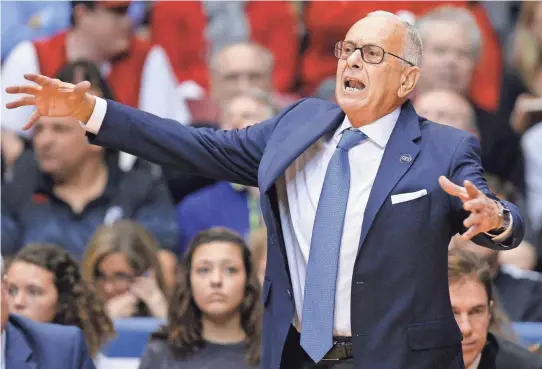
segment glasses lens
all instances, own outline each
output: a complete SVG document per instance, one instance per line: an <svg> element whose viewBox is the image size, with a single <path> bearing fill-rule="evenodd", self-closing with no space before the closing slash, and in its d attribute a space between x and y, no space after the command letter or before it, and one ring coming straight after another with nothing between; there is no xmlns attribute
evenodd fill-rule
<svg viewBox="0 0 542 369"><path fill-rule="evenodd" d="M337 58L346 59L355 51L356 47L356 46L351 43L344 41L340 41L336 43L335 48L335 55Z"/></svg>
<svg viewBox="0 0 542 369"><path fill-rule="evenodd" d="M363 59L368 63L377 64L383 61L384 53L383 49L377 46L373 45L365 45L362 49Z"/></svg>

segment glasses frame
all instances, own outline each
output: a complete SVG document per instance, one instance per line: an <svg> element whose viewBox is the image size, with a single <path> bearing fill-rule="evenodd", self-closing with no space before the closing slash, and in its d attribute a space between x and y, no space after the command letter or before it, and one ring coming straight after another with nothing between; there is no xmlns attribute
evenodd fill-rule
<svg viewBox="0 0 542 369"><path fill-rule="evenodd" d="M359 50L362 58L365 62L370 64L377 65L382 63L386 54L390 55L399 59L407 63L412 66L415 66L415 64L395 54L388 52L381 47L377 45L373 44L366 44L358 47L354 42L350 41L337 41L334 46L334 54L338 59L347 60L349 56L345 58L342 57L341 52L342 47L339 47L344 43L351 45L354 49L350 56ZM372 62L366 60L364 54L363 49L368 46L377 48L382 50L382 57L380 61L376 63Z"/></svg>

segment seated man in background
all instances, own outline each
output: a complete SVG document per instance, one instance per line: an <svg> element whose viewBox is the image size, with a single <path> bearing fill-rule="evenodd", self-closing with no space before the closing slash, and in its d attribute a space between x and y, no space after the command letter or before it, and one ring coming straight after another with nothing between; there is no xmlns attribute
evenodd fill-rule
<svg viewBox="0 0 542 369"><path fill-rule="evenodd" d="M277 65L273 73L273 84L279 92L289 92L295 80L296 66L300 45L294 41L298 34L298 19L293 9L295 5L288 1L154 1L150 22L152 39L167 52L179 81L192 80L205 89L209 86L209 75L208 56L229 44L245 41L252 41L262 45L271 52Z"/></svg>
<svg viewBox="0 0 542 369"><path fill-rule="evenodd" d="M0 348L0 366L4 369L32 368L47 369L94 369L95 367L89 354L83 333L77 327L56 325L44 323L36 323L26 318L9 314L7 296L7 286L5 281L3 261L0 256L0 272L1 284L0 291L1 295L0 316L0 328L2 336L2 344Z"/></svg>
<svg viewBox="0 0 542 369"><path fill-rule="evenodd" d="M476 123L476 119L473 108L464 96L452 90L440 89L420 93L413 102L415 108L418 114L432 121L451 126L465 131L480 139L480 135Z"/></svg>
<svg viewBox="0 0 542 369"><path fill-rule="evenodd" d="M89 144L83 132L75 126L70 118L44 118L36 125L32 139L37 163L28 162L26 155L22 155L13 165L11 181L2 185L2 254L14 254L24 245L31 243L53 243L68 249L77 260L81 259L85 246L93 233L102 223L111 223L120 218L133 219L151 231L163 248L172 249L177 243L178 232L175 220L174 207L166 186L159 177L152 177L145 168L125 172L121 169L117 160L108 160L105 149ZM82 79L78 68L74 68L72 74L66 79L76 83ZM66 77L65 69L72 69L70 63L59 73ZM105 91L94 91L98 95L105 95ZM93 83L97 88L101 84Z"/></svg>
<svg viewBox="0 0 542 369"><path fill-rule="evenodd" d="M495 290L495 295L498 295L504 311L513 322L524 322L528 321L537 322L542 322L542 277L538 272L519 270L521 269L508 265L499 265L498 251L480 247L471 241L467 241L456 235L450 242L450 249L457 248L471 252L488 263Z"/></svg>
<svg viewBox="0 0 542 369"><path fill-rule="evenodd" d="M462 344L463 360L466 369L542 369L542 358L531 353L526 349L492 332L492 328L495 324L495 306L492 285L492 276L487 263L471 252L458 249L451 249L448 256L448 270L450 299L455 318L463 336Z"/></svg>
<svg viewBox="0 0 542 369"><path fill-rule="evenodd" d="M3 63L2 78L2 85L8 85L22 81L23 73L40 73L51 77L56 76L66 63L82 60L87 60L98 64L112 89L117 101L166 118L174 118L187 123L186 112L180 112L176 89L178 84L165 51L158 46L152 46L151 43L136 36L129 13L130 1L72 1L71 27L51 37L35 41L24 41L17 45ZM2 108L2 126L19 132L22 124L31 113L31 109L21 109L15 112ZM3 101L11 101L10 97L3 92Z"/></svg>
<svg viewBox="0 0 542 369"><path fill-rule="evenodd" d="M263 224L259 206L259 193L258 189L225 182L218 182L213 185L205 188L186 197L177 207L177 213L180 232L180 254L184 253L189 242L199 232L215 226L228 227L246 238L251 230L255 230ZM222 129L241 129L253 125L270 118L276 114L277 109L267 94L258 90L250 90L239 92L223 105L222 114Z"/></svg>
<svg viewBox="0 0 542 369"><path fill-rule="evenodd" d="M415 91L416 96L432 90L439 89L451 90L464 96L468 96L474 71L483 49L481 32L474 18L466 9L447 6L435 9L419 19L416 24L424 45L423 64L423 72ZM518 189L524 190L523 165L519 137L513 131L508 123L495 114L484 109L472 101L469 101L474 110L475 120L481 143L481 157L484 168L489 172L498 176L503 180L512 182Z"/></svg>
<svg viewBox="0 0 542 369"><path fill-rule="evenodd" d="M273 75L275 68L275 60L272 53L264 47L255 43L247 41L232 43L212 54L209 64L210 81L209 92L209 98L190 102L193 123L205 120L217 123L220 117L220 106L237 93L252 89L257 89L271 94L275 104L280 107L284 106L295 101L297 97L287 95L275 94L276 88L273 82Z"/></svg>
<svg viewBox="0 0 542 369"><path fill-rule="evenodd" d="M252 89L264 91L272 96L273 104L281 108L297 99L297 97L287 95L275 94L276 88L273 83L273 73L275 69L275 61L270 51L260 45L250 42L236 42L225 47L213 54L209 63L210 80L209 97L199 99L187 100L193 126L203 126L218 128L221 117L221 107L234 95ZM215 183L216 182L206 178L184 174L173 168L162 167L163 172L175 202L179 203L184 197L195 191Z"/></svg>
<svg viewBox="0 0 542 369"><path fill-rule="evenodd" d="M41 1L6 1L2 3L1 22L1 56L3 61L14 47L23 41L32 41L44 38L55 34L66 29L70 26L71 6L68 1ZM145 3L136 1L131 4L128 12L134 25L140 25L143 20L145 13Z"/></svg>

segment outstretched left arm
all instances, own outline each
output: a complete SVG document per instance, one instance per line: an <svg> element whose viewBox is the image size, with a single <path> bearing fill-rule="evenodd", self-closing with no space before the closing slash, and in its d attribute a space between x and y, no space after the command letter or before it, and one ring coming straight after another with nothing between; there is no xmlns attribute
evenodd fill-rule
<svg viewBox="0 0 542 369"><path fill-rule="evenodd" d="M453 216L454 229L461 233L463 238L470 239L478 244L492 249L503 250L517 247L523 238L524 226L523 220L517 207L509 202L498 199L496 195L491 192L485 180L480 158L480 145L476 138L469 135L457 147L449 174L449 178L441 177L438 182L446 192L452 196ZM510 224L506 226L506 214L502 215L501 206L509 211ZM505 229L496 234L495 230L501 228L505 224Z"/></svg>

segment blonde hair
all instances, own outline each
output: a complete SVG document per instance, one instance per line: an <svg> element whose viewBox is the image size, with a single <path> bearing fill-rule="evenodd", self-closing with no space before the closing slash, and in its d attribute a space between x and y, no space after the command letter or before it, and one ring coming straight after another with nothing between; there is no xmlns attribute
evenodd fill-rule
<svg viewBox="0 0 542 369"><path fill-rule="evenodd" d="M150 232L140 225L130 220L121 220L109 225L103 225L97 230L89 242L83 256L81 266L83 278L91 283L95 283L95 277L99 263L108 255L119 252L125 254L128 258L130 265L138 275L143 273L150 269L153 270L157 283L164 295L169 296L165 280L157 254L159 250L158 244Z"/></svg>

